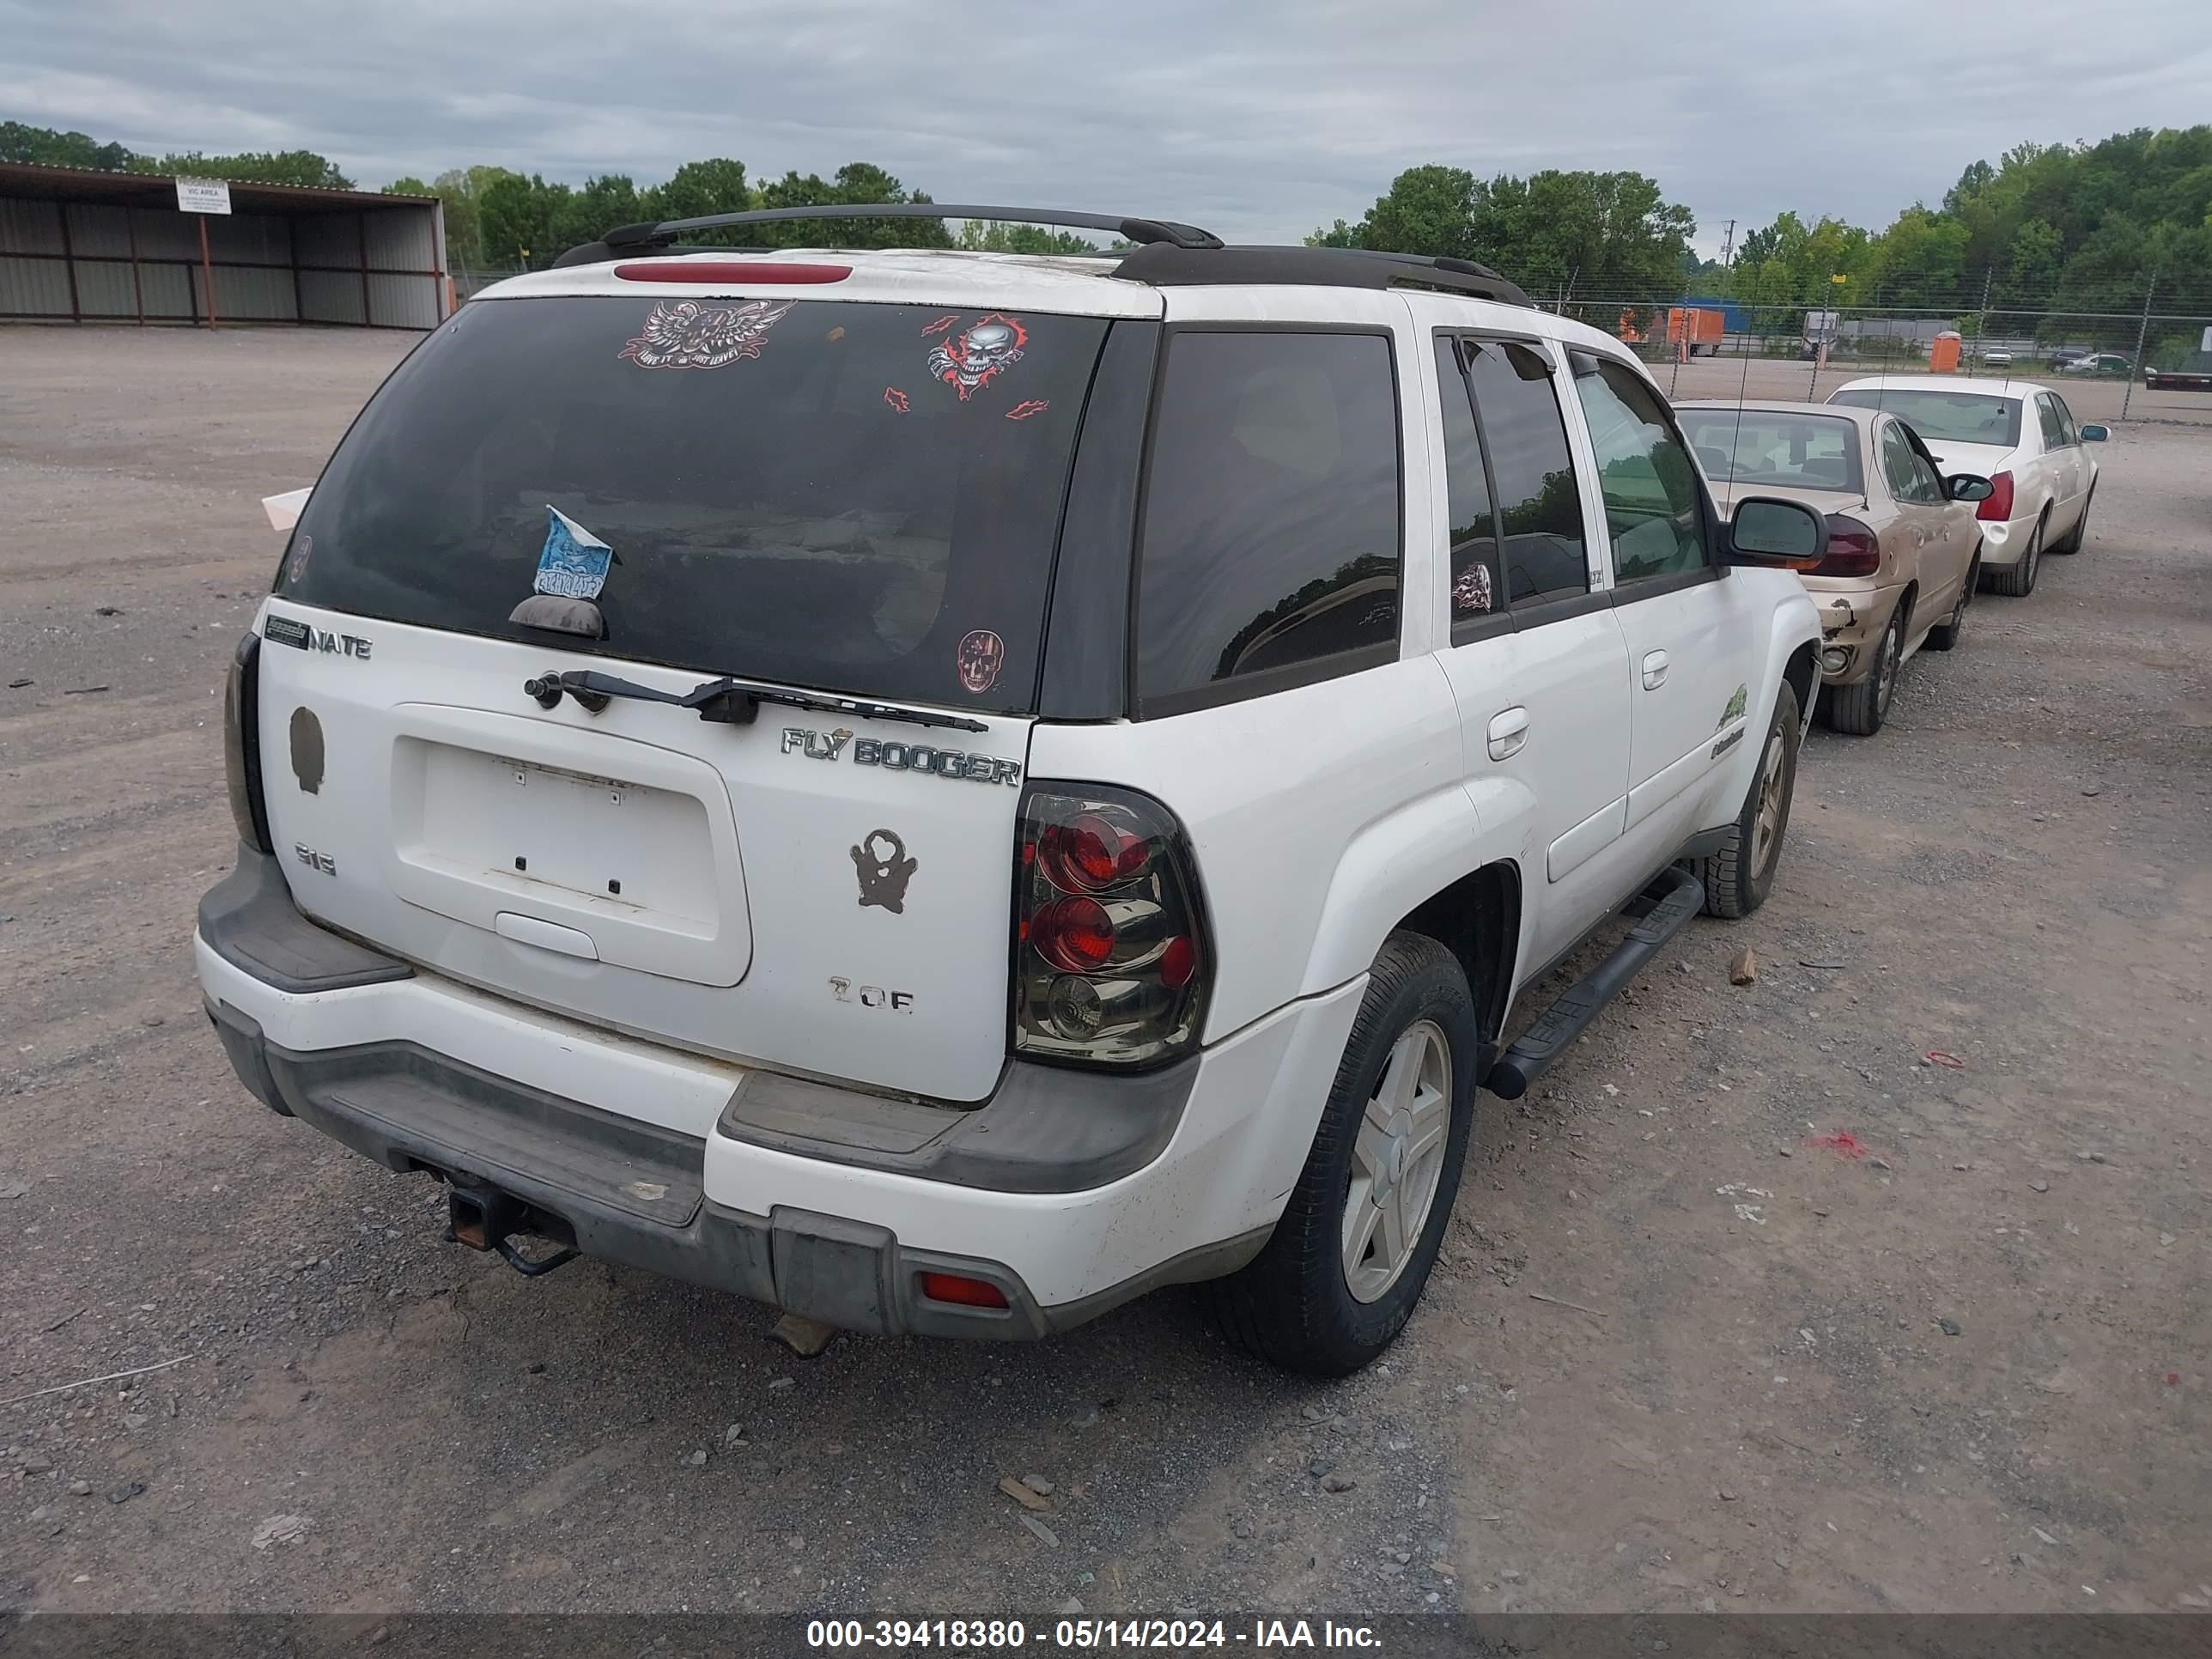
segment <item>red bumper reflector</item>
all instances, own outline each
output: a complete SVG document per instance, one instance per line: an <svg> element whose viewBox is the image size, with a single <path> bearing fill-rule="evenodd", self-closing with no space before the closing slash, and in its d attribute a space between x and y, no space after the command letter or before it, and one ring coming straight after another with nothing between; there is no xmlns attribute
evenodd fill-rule
<svg viewBox="0 0 2212 1659"><path fill-rule="evenodd" d="M930 1300L958 1305L1004 1310L1009 1305L1004 1292L996 1285L975 1278L939 1273L924 1273L921 1278L922 1292Z"/></svg>
<svg viewBox="0 0 2212 1659"><path fill-rule="evenodd" d="M840 283L851 274L849 266L783 262L679 259L620 263L614 268L617 277L628 281L695 284L723 283L807 285Z"/></svg>

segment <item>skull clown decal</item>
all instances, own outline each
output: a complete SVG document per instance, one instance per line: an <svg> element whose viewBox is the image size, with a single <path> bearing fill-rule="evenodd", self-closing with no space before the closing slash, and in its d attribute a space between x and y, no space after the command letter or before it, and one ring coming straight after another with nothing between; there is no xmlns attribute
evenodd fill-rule
<svg viewBox="0 0 2212 1659"><path fill-rule="evenodd" d="M647 368L717 368L759 356L761 338L794 304L757 300L730 306L703 306L690 301L656 303L637 337L629 340L617 356Z"/></svg>
<svg viewBox="0 0 2212 1659"><path fill-rule="evenodd" d="M963 402L1022 357L1027 337L1026 330L1017 319L993 312L984 315L969 327L932 348L927 360L932 375L954 388Z"/></svg>
<svg viewBox="0 0 2212 1659"><path fill-rule="evenodd" d="M988 690L995 682L1005 665L1006 649L1001 637L993 631L978 629L964 635L957 646L956 667L963 688L976 695Z"/></svg>

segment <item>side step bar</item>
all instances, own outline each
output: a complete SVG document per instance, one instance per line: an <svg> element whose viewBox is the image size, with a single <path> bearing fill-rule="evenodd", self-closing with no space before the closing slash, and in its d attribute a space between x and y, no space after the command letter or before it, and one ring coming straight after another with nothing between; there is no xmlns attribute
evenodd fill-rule
<svg viewBox="0 0 2212 1659"><path fill-rule="evenodd" d="M1533 1081L1571 1046L1603 1008L1703 907L1705 894L1698 879L1680 866L1671 866L1653 879L1622 912L1637 921L1618 947L1585 977L1566 989L1505 1052L1482 1080L1490 1091L1505 1099L1520 1099Z"/></svg>

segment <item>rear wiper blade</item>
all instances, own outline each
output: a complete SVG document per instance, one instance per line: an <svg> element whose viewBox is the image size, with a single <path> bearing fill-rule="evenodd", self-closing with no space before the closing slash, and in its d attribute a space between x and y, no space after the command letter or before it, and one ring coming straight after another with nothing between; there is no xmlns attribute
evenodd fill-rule
<svg viewBox="0 0 2212 1659"><path fill-rule="evenodd" d="M615 696L657 702L696 710L703 721L743 725L754 723L761 702L869 719L987 733L990 726L970 718L866 700L803 691L726 676L703 682L686 693L676 694L592 671L551 672L525 682L524 691L547 709L556 705L565 692L589 712L599 713Z"/></svg>

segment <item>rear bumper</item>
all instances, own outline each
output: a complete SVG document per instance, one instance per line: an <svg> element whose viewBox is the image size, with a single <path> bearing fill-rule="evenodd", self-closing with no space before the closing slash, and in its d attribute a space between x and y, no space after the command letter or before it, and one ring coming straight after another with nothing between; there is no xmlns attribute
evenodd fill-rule
<svg viewBox="0 0 2212 1659"><path fill-rule="evenodd" d="M324 989L282 988L234 948L219 948L205 915L194 951L210 1015L240 1078L258 1097L396 1170L423 1170L510 1194L549 1221L544 1231L586 1253L743 1294L854 1330L1029 1339L1069 1328L1157 1285L1232 1272L1262 1246L1310 1143L1364 981L1279 1010L1166 1074L1121 1080L1017 1065L987 1105L956 1114L969 1140L1003 1140L995 1164L926 1115L945 1109L801 1082L604 1032L422 973L361 981ZM940 1304L921 1295L923 1272L951 1272L999 1285L1006 1310ZM1059 1133L1085 1185L1040 1191L1037 1161L1021 1155ZM1132 1154L1127 1124L1154 1122L1164 1089L1176 1106L1164 1129ZM1070 1133L1055 1101L1090 1121L1091 1133ZM963 1183L963 1178L1007 1181L1031 1190Z"/></svg>
<svg viewBox="0 0 2212 1659"><path fill-rule="evenodd" d="M1873 645L1879 641L1904 592L1902 584L1883 586L1844 586L1814 588L1808 584L1808 592L1819 610L1822 631L1820 660L1822 684L1841 686L1856 684L1865 678L1873 665Z"/></svg>
<svg viewBox="0 0 2212 1659"><path fill-rule="evenodd" d="M1982 535L1981 562L1984 569L2016 564L2023 557L2041 513L2040 508L2003 522L1978 521L1977 526Z"/></svg>

